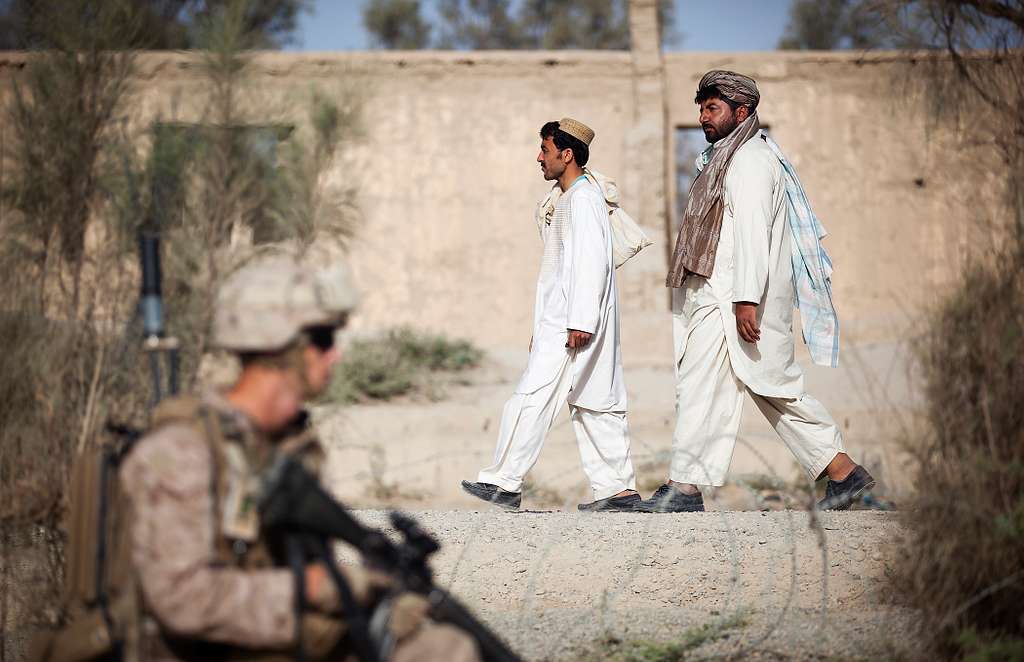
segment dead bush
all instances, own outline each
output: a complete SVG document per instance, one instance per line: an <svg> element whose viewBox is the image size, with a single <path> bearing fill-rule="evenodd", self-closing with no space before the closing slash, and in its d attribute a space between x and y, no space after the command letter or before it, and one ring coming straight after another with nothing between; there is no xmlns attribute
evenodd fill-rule
<svg viewBox="0 0 1024 662"><path fill-rule="evenodd" d="M263 106L239 102L252 38L244 32L244 2L233 2L204 25L207 49L195 55L206 82L208 112L186 124L137 117L133 66L138 2L40 2L46 49L28 55L3 114L4 132L0 197L0 271L7 279L0 291L0 479L0 660L20 659L33 629L60 621L67 480L74 455L103 436L106 421L143 427L150 404L149 367L140 347L142 332L135 308L138 290L136 244L140 231L161 234L168 330L183 341L180 373L183 390L192 388L208 341L213 291L230 270L255 252L260 228L274 221L270 239L300 246L338 244L352 234L353 204L338 212L338 200L352 201L348 191L326 192L324 173L359 109L344 99L315 94L306 129L292 106L284 117L270 116ZM279 165L274 157L278 136L266 130L281 123L300 125ZM280 208L297 200L302 203L285 215ZM255 108L265 115L243 114L240 108Z"/></svg>
<svg viewBox="0 0 1024 662"><path fill-rule="evenodd" d="M945 652L980 655L985 659L1006 659L998 652L1024 646L1024 501L1024 295L1024 253L1018 244L991 261L973 264L965 274L959 288L934 311L919 350L927 407L927 434L915 448L917 496L905 519L911 534L898 572L899 584L912 604L922 610L924 629Z"/></svg>

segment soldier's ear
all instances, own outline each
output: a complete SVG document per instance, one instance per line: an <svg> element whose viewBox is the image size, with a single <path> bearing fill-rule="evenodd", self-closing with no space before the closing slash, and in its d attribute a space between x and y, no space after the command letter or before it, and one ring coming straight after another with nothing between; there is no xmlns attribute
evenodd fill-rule
<svg viewBox="0 0 1024 662"><path fill-rule="evenodd" d="M570 163L574 159L574 155L571 148L565 148L562 152L562 159L565 164Z"/></svg>
<svg viewBox="0 0 1024 662"><path fill-rule="evenodd" d="M750 115L750 111L749 107L745 106L739 106L736 111L736 117L738 122L741 123L747 119Z"/></svg>

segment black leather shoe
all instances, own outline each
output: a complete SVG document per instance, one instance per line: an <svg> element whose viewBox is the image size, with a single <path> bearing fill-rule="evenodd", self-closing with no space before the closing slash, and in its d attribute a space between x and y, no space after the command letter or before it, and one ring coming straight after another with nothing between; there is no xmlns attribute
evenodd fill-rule
<svg viewBox="0 0 1024 662"><path fill-rule="evenodd" d="M651 498L639 502L633 510L641 512L662 513L689 512L705 512L702 494L690 495L684 494L672 485L666 484L659 487Z"/></svg>
<svg viewBox="0 0 1024 662"><path fill-rule="evenodd" d="M510 492L503 489L496 485L479 482L464 481L461 481L462 489L469 494L497 506L510 510L517 510L521 504L522 492Z"/></svg>
<svg viewBox="0 0 1024 662"><path fill-rule="evenodd" d="M861 500L869 490L875 486L875 481L872 477L862 466L858 465L843 481L834 481L829 479L826 488L826 496L816 506L818 510L847 510L855 503Z"/></svg>
<svg viewBox="0 0 1024 662"><path fill-rule="evenodd" d="M578 505L578 510L586 512L632 512L641 501L640 495L635 493L622 496L614 496L588 503Z"/></svg>

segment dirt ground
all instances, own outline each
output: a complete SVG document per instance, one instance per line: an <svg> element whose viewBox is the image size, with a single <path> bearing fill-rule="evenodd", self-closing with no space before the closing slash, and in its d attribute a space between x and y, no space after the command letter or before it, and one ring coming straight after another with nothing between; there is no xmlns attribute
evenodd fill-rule
<svg viewBox="0 0 1024 662"><path fill-rule="evenodd" d="M644 644L676 644L687 658L830 659L886 659L914 657L914 612L895 604L888 594L886 576L902 533L896 514L864 511L821 514L813 521L808 512L719 512L661 515L619 513L509 512L489 509L481 511L424 511L413 514L445 543L433 564L437 579L503 635L516 651L531 660L622 659L622 650ZM384 527L383 511L358 511L363 522Z"/></svg>
<svg viewBox="0 0 1024 662"><path fill-rule="evenodd" d="M369 523L384 526L383 508L397 506L414 513L445 545L433 564L439 581L462 598L530 660L576 660L713 658L810 659L885 659L915 657L914 613L889 598L886 577L902 536L897 512L865 511L811 515L812 485L751 403L747 402L728 486L706 492L707 514L578 514L576 504L593 498L579 464L574 436L565 412L559 417L524 488L524 512L508 513L488 508L461 492L459 483L490 463L502 405L511 393L526 358L525 348L489 353L485 366L434 388L445 395L440 401L413 398L382 404L319 408L315 415L329 454L326 476L331 488ZM895 505L907 488L900 451L914 407L903 349L891 343L861 343L845 347L839 370L811 367L803 354L808 390L825 403L842 427L848 451L880 480L879 495ZM648 358L631 362L625 357L631 434L639 491L647 497L665 478L675 414L672 363Z"/></svg>
<svg viewBox="0 0 1024 662"><path fill-rule="evenodd" d="M885 580L902 535L897 512L861 511L810 516L811 486L751 403L747 404L728 486L705 493L709 513L680 515L578 514L575 504L591 499L566 414L560 415L524 491L524 513L508 513L487 508L460 491L459 483L490 462L501 406L510 394L527 357L525 349L490 352L484 366L431 389L443 399L405 398L391 403L317 407L315 418L329 454L325 482L369 524L385 526L385 508L398 507L415 514L444 544L433 564L439 584L450 588L529 660L588 660L709 658L814 659L883 659L915 657L914 613L893 601ZM899 443L913 406L901 350L891 344L862 344L846 351L840 370L806 368L808 389L827 405L843 428L848 450L880 480L882 495L897 502L906 482L901 477ZM626 358L631 434L639 488L646 497L665 479L673 423L674 397L672 365L648 358L631 362ZM6 651L17 660L24 641L18 640Z"/></svg>
<svg viewBox="0 0 1024 662"><path fill-rule="evenodd" d="M475 499L462 493L458 482L475 478L478 471L491 463L502 406L513 390L527 358L525 346L519 350L489 351L483 367L456 375L454 382L431 385L431 390L444 396L435 402L423 397L345 407L323 406L315 411L318 429L329 450L327 481L340 497L352 505L381 506L396 504L417 509L476 508ZM879 492L896 502L908 490L901 444L909 434L914 400L909 386L905 348L883 342L845 345L838 370L809 365L802 343L798 341L798 358L805 370L807 390L827 406L843 430L845 445L855 460L867 467L879 482ZM671 359L661 360L658 352L648 351L633 361L625 354L625 376L629 399L629 425L638 486L645 497L666 479L674 419L674 379ZM730 486L707 496L710 510L739 510L762 509L765 484L783 485L791 493L809 489L810 482L748 397L729 476ZM558 416L524 491L524 507L571 510L580 502L593 499L580 465L576 442L566 410Z"/></svg>

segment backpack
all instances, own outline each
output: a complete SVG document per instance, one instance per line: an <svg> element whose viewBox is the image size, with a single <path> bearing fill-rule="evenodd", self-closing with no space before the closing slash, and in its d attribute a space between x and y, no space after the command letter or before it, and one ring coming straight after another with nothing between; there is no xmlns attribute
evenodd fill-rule
<svg viewBox="0 0 1024 662"><path fill-rule="evenodd" d="M588 168L584 168L584 176L602 191L609 216L609 226L611 233L614 266L617 269L643 249L653 244L633 218L621 208L619 191L614 179ZM551 221L556 204L562 193L556 182L547 194L538 204L535 210L535 218L539 231Z"/></svg>
<svg viewBox="0 0 1024 662"><path fill-rule="evenodd" d="M57 629L38 633L32 643L28 659L34 661L83 662L87 660L137 660L141 615L141 606L131 562L130 505L122 489L119 477L120 466L142 435L140 431L108 425L108 435L83 450L74 462L68 491L67 542L65 549L65 581L63 605L66 623ZM201 401L191 397L179 397L163 401L153 413L152 429L173 421L197 420Z"/></svg>

